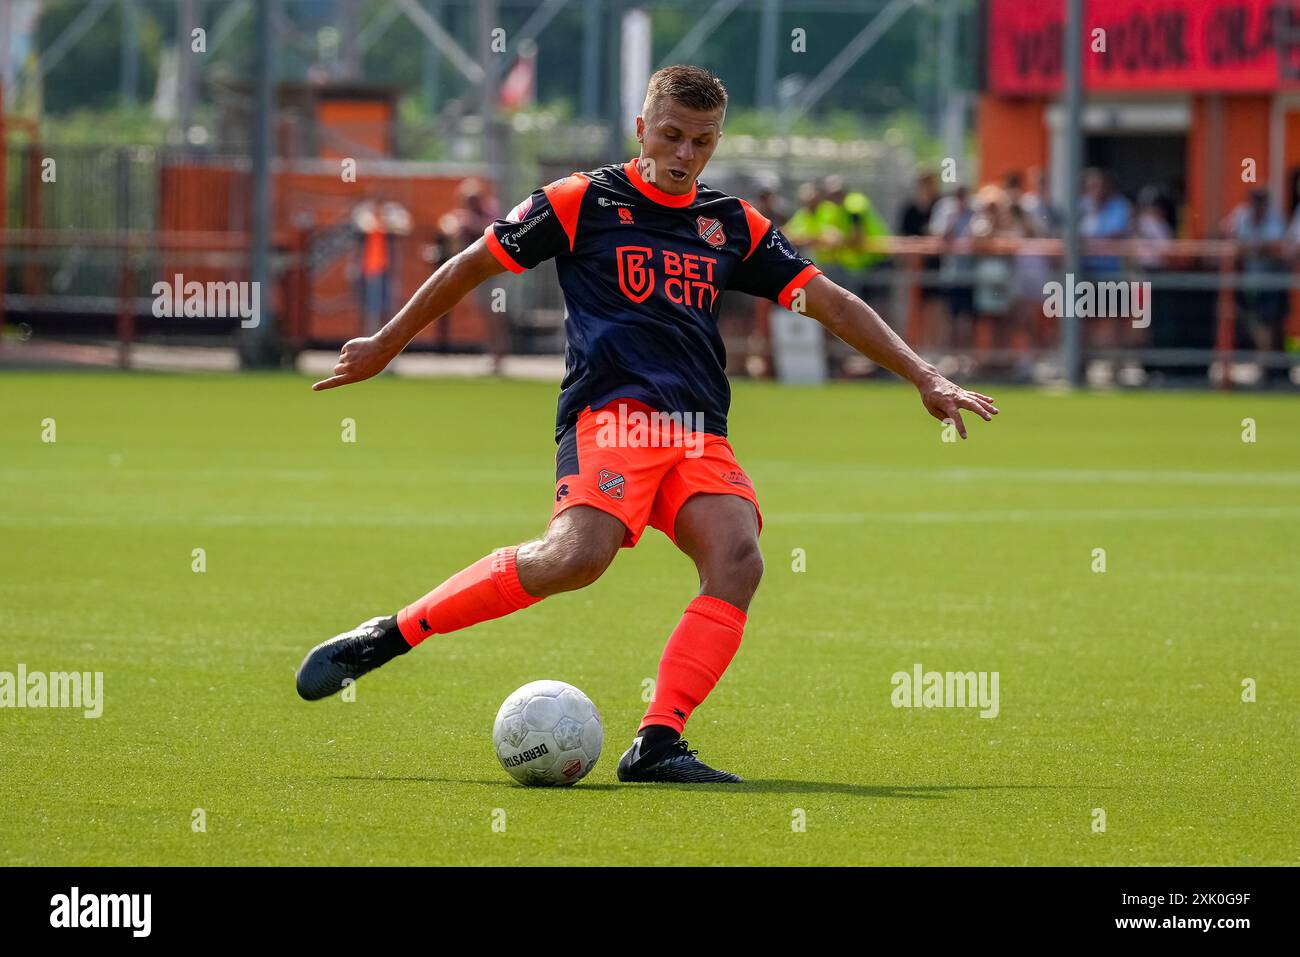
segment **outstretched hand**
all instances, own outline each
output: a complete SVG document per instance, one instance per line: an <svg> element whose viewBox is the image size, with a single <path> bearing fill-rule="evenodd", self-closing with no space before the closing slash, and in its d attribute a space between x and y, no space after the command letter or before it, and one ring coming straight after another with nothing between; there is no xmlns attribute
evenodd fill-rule
<svg viewBox="0 0 1300 957"><path fill-rule="evenodd" d="M331 377L313 384L312 391L320 391L358 382L372 377L383 371L393 357L388 350L379 344L375 337L359 337L346 342L342 348L339 359L335 366Z"/></svg>
<svg viewBox="0 0 1300 957"><path fill-rule="evenodd" d="M962 388L939 374L934 377L918 386L924 406L930 414L941 421L950 420L954 423L962 439L967 438L967 433L959 411L964 409L974 412L987 421L999 412L992 397Z"/></svg>

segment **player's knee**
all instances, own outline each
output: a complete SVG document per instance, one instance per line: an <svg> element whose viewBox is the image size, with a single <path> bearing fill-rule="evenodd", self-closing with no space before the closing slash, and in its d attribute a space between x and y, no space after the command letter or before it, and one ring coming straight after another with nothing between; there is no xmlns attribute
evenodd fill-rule
<svg viewBox="0 0 1300 957"><path fill-rule="evenodd" d="M724 548L712 559L704 570L704 578L724 587L730 592L751 597L757 589L764 571L764 563L757 541L751 538L742 538Z"/></svg>
<svg viewBox="0 0 1300 957"><path fill-rule="evenodd" d="M740 581L746 584L751 592L757 589L764 572L764 562L757 541L749 539L738 547L735 557L735 573Z"/></svg>
<svg viewBox="0 0 1300 957"><path fill-rule="evenodd" d="M556 563L557 577L564 590L583 588L595 582L609 566L614 556L606 554L598 550L574 549L559 557Z"/></svg>
<svg viewBox="0 0 1300 957"><path fill-rule="evenodd" d="M617 547L610 547L602 542L567 536L543 542L542 559L550 591L568 591L585 587L595 582L610 565L617 553Z"/></svg>
<svg viewBox="0 0 1300 957"><path fill-rule="evenodd" d="M597 581L616 556L624 538L624 526L616 517L584 506L565 510L551 522L543 539L527 546L528 576L530 581L524 583L527 589L531 583L530 593L546 595L583 588Z"/></svg>

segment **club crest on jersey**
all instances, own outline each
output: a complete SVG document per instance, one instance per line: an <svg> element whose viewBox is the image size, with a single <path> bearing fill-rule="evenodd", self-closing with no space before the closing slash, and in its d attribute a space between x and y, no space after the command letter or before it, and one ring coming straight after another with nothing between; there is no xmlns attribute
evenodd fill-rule
<svg viewBox="0 0 1300 957"><path fill-rule="evenodd" d="M603 469L599 471L598 484L599 489L616 500L622 500L624 496L625 480L622 474Z"/></svg>
<svg viewBox="0 0 1300 957"><path fill-rule="evenodd" d="M698 235L713 247L720 247L725 243L726 239L721 223L717 219L697 216Z"/></svg>

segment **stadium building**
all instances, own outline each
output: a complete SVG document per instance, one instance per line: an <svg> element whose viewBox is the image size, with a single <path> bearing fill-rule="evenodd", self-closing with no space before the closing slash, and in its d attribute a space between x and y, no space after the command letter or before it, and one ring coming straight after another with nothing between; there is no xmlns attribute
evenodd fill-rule
<svg viewBox="0 0 1300 957"><path fill-rule="evenodd" d="M1296 182L1300 175L1300 9L1274 0L1158 0L1090 0L1085 6L1083 165L1109 169L1120 191L1131 197L1153 185L1172 197L1178 208L1177 234L1188 239L1213 237L1221 220L1257 186L1265 186L1286 218L1297 206ZM1018 0L988 0L984 8L983 81L978 113L980 171L986 181L1035 164L1046 170L1050 191L1056 199L1075 192L1065 183L1062 38L1065 14L1064 0L1029 3Z"/></svg>

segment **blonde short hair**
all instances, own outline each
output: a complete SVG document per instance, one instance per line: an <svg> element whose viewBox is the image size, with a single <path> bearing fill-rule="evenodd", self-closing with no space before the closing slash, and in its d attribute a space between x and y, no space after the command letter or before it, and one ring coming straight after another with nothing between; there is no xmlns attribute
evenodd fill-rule
<svg viewBox="0 0 1300 957"><path fill-rule="evenodd" d="M650 117L654 105L663 98L670 99L687 108L704 112L720 110L719 125L725 114L728 98L728 94L720 79L707 70L689 65L672 65L659 70L650 77L642 110L643 117Z"/></svg>

